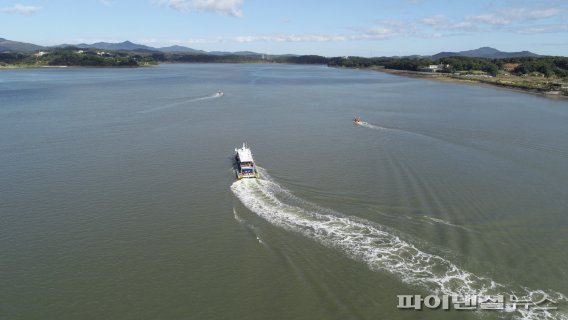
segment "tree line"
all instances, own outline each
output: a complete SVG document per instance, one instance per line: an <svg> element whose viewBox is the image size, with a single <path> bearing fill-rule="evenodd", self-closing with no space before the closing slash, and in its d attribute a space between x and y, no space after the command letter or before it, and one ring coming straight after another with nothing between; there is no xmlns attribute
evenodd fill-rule
<svg viewBox="0 0 568 320"><path fill-rule="evenodd" d="M50 49L48 53L40 56L33 53L0 53L0 65L15 65L32 66L36 65L59 66L131 67L156 64L160 62L183 63L280 63L303 64L321 64L336 67L360 68L381 67L400 70L417 71L430 65L439 65L444 66L438 71L448 73L481 71L495 76L500 72L508 72L518 75L530 74L537 72L547 77L568 77L568 57L521 57L492 59L454 56L437 59L416 56L408 57L379 57L369 58L353 56L347 57L326 57L315 55L289 55L265 57L261 55L238 55L234 54L220 55L180 53L170 53L143 51L114 51L102 52L102 50L68 47L62 48Z"/></svg>
<svg viewBox="0 0 568 320"><path fill-rule="evenodd" d="M417 71L430 65L443 65L440 71L448 73L467 71L483 71L494 76L501 72L509 72L516 75L522 75L537 72L547 77L568 77L568 57L551 57L547 56L539 57L519 57L494 59L454 56L437 59L433 59L425 57L389 57L375 58L353 57L338 57L329 59L328 65L340 67L362 68L378 66L390 69Z"/></svg>
<svg viewBox="0 0 568 320"><path fill-rule="evenodd" d="M147 55L129 52L103 52L92 49L86 50L75 48L56 48L51 49L47 52L29 53L0 53L0 65L33 66L77 66L100 67L134 67L144 65L153 64L157 63L152 58Z"/></svg>

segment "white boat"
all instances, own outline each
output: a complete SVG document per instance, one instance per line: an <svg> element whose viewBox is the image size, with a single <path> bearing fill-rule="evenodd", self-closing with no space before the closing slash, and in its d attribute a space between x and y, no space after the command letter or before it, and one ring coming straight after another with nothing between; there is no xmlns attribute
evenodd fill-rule
<svg viewBox="0 0 568 320"><path fill-rule="evenodd" d="M253 158L252 153L244 142L242 148L235 148L236 174L237 179L248 178L258 178L259 175Z"/></svg>
<svg viewBox="0 0 568 320"><path fill-rule="evenodd" d="M223 96L224 93L220 90L217 92L217 95L218 97Z"/></svg>

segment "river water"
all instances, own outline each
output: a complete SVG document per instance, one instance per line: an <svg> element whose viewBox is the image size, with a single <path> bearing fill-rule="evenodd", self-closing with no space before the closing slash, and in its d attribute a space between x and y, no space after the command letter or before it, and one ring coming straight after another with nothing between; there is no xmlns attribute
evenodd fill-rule
<svg viewBox="0 0 568 320"><path fill-rule="evenodd" d="M85 68L4 70L0 72L0 319L552 319L568 318L568 102L504 90L405 78L369 71L336 69L320 66L231 64L169 65L132 69L91 69ZM429 309L418 310L398 308L399 295L435 295L516 295L537 300L546 295L557 310L481 310ZM232 167L233 150L247 141L261 170L261 178L236 181ZM355 126L351 120L359 115L365 123Z"/></svg>

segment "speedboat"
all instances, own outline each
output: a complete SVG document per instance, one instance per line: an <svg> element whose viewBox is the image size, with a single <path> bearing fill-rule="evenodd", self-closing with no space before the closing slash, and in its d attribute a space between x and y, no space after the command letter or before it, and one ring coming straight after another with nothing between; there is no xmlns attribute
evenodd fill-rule
<svg viewBox="0 0 568 320"><path fill-rule="evenodd" d="M235 148L235 156L236 166L235 170L237 179L248 178L258 178L259 175L251 151L244 142L241 148Z"/></svg>
<svg viewBox="0 0 568 320"><path fill-rule="evenodd" d="M355 117L353 120L354 124L358 124L358 125L362 124L362 122L360 118L361 117Z"/></svg>
<svg viewBox="0 0 568 320"><path fill-rule="evenodd" d="M217 96L220 96L218 97L223 96L224 93L220 90L217 92Z"/></svg>

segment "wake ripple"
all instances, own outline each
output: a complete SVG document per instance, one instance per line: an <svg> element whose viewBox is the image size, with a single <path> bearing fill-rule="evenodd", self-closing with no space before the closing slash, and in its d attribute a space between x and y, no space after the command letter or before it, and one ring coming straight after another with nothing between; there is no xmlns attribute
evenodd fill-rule
<svg viewBox="0 0 568 320"><path fill-rule="evenodd" d="M463 226L454 224L444 220L428 216L423 216L424 220L439 224L461 229L470 232L476 232L472 230Z"/></svg>
<svg viewBox="0 0 568 320"><path fill-rule="evenodd" d="M423 288L436 294L479 295L514 294L524 297L539 297L545 294L556 302L568 300L563 294L556 292L548 292L523 288L514 291L488 278L476 275L461 268L442 257L419 250L416 246L385 230L380 226L362 219L347 217L339 213L308 202L295 196L272 180L260 167L261 179L245 179L232 183L231 190L247 208L274 225L300 233L326 246L339 249L353 259L365 262L371 270L387 272L396 276L405 283ZM538 311L530 310L508 310L517 313L513 316L518 319L533 319L568 320L568 316L557 311Z"/></svg>
<svg viewBox="0 0 568 320"><path fill-rule="evenodd" d="M438 138L418 132L406 130L401 128L387 127L380 126L376 124L365 122L360 122L358 125L362 127L375 130L400 134L406 134L431 139L438 139Z"/></svg>
<svg viewBox="0 0 568 320"><path fill-rule="evenodd" d="M387 131L393 131L397 129L392 129L384 127L383 127L366 122L361 122L357 124L363 127L376 130Z"/></svg>
<svg viewBox="0 0 568 320"><path fill-rule="evenodd" d="M233 212L235 220L240 224L244 226L250 233L260 244L264 244L264 242L261 238L258 229L243 218L237 214L237 212L235 208L233 208Z"/></svg>
<svg viewBox="0 0 568 320"><path fill-rule="evenodd" d="M564 158L568 158L568 150L562 147L544 139L536 140L536 138L530 137L499 135L493 133L480 131L468 130L452 128L454 134L450 135L445 135L438 132L426 130L415 130L413 131L400 128L389 128L366 122L362 122L357 125L365 128L377 130L403 133L415 135L459 145L463 145L465 141L476 143L483 142L489 142L496 143L508 146L512 146L531 151L542 152L560 156Z"/></svg>
<svg viewBox="0 0 568 320"><path fill-rule="evenodd" d="M212 99L219 98L223 96L224 95L220 93L216 93L211 95L193 98L188 100L179 101L174 103L167 104L162 106L149 109L141 111L138 112L140 113L150 113L167 109L178 106L182 104L200 101Z"/></svg>

